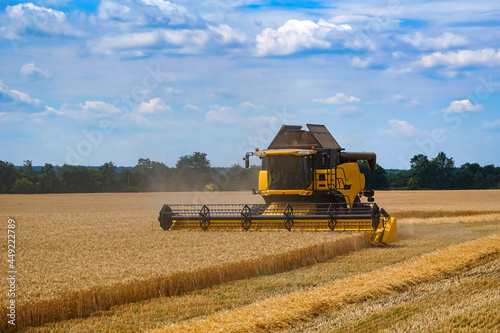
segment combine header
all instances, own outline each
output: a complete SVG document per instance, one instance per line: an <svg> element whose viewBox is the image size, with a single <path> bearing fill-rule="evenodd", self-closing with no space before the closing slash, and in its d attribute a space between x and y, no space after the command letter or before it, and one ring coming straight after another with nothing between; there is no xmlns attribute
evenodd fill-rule
<svg viewBox="0 0 500 333"><path fill-rule="evenodd" d="M390 216L374 202L374 190L365 189L365 179L356 162L361 159L367 161L371 170L376 169L376 154L369 152L345 152L324 125L307 124L309 131L303 130L301 126L284 125L266 150L250 152L245 155L245 166L249 167L249 156L258 156L262 161L262 168L259 174L259 192L264 200L265 204L163 205L159 215L160 226L165 230L189 229L218 230L329 230L334 231L369 232L374 243L384 245L397 240L397 226L396 219ZM367 202L360 201L363 196L367 198Z"/></svg>

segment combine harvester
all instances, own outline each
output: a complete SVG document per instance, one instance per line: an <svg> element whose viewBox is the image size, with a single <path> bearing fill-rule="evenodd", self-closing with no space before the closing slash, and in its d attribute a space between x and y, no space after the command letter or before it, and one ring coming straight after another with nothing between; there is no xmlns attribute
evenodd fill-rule
<svg viewBox="0 0 500 333"><path fill-rule="evenodd" d="M345 152L324 125L307 124L309 131L302 130L302 126L283 125L267 150L256 150L245 155L245 167L249 168L249 156L258 156L262 161L262 168L259 174L259 192L266 203L263 204L163 205L159 215L160 226L165 230L193 229L214 230L326 230L346 232L368 232L373 242L379 245L385 245L397 240L397 221L374 202L374 190L365 189L365 178L359 169L357 161L362 160L367 161L371 170L376 169L376 154L371 152ZM360 202L363 196L367 198L367 202Z"/></svg>

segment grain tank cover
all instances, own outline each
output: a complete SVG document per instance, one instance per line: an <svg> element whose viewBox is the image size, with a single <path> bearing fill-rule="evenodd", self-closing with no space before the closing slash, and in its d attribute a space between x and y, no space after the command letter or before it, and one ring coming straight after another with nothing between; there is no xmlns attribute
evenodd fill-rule
<svg viewBox="0 0 500 333"><path fill-rule="evenodd" d="M311 133L316 139L320 144L322 148L331 149L336 149L340 150L341 148L337 141L335 139L324 125L307 124L306 126L307 126Z"/></svg>
<svg viewBox="0 0 500 333"><path fill-rule="evenodd" d="M312 147L330 149L336 149L341 150L340 146L325 126L321 125L307 124L309 131L303 130L301 125L283 125L274 139L269 146L268 149L309 149Z"/></svg>

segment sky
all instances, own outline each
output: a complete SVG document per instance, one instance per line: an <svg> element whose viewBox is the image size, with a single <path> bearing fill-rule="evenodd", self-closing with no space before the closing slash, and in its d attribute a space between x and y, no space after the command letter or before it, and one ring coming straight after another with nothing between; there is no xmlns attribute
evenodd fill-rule
<svg viewBox="0 0 500 333"><path fill-rule="evenodd" d="M241 164L245 152L267 148L282 124L324 124L346 151L374 151L383 168L408 169L413 155L423 154L432 158L442 151L459 166L467 162L500 166L500 1L336 1L182 0L92 1L46 0L27 2L1 1L0 6L0 159L19 165L30 159L34 165L100 165L111 161L120 166L135 166L141 157L174 166L181 156L203 151L214 167L225 167Z"/></svg>

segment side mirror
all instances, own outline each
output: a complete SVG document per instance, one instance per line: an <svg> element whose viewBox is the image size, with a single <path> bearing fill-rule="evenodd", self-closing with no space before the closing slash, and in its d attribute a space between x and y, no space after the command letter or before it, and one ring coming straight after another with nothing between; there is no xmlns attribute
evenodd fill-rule
<svg viewBox="0 0 500 333"><path fill-rule="evenodd" d="M245 157L243 159L245 162L245 168L249 168L250 165L249 160L249 155L250 157L249 153L246 153Z"/></svg>

